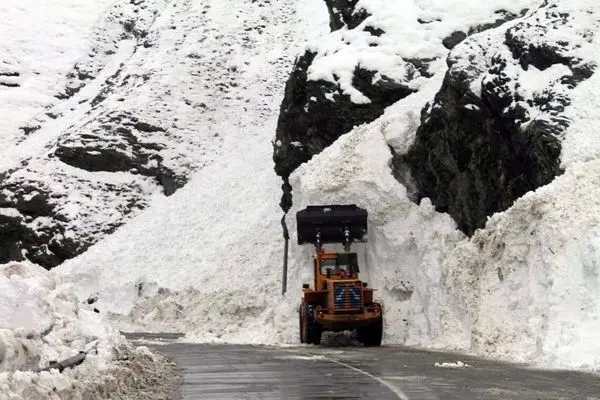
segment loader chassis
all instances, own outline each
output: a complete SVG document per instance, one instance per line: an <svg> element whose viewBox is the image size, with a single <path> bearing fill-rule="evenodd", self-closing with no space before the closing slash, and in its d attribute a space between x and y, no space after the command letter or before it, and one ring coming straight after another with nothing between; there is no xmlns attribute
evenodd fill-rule
<svg viewBox="0 0 600 400"><path fill-rule="evenodd" d="M367 211L352 205L331 205L327 206L311 206L297 213L298 244L313 243L317 251L313 257L314 282L311 289L310 284L304 284L302 300L299 309L300 343L319 344L323 331L337 331L356 330L358 339L366 346L380 346L382 337L382 309L379 303L373 302L373 289L359 279L359 270L357 253L350 252L350 246L354 240L365 241L367 229ZM345 252L327 252L321 246L328 243L339 243L344 245Z"/></svg>

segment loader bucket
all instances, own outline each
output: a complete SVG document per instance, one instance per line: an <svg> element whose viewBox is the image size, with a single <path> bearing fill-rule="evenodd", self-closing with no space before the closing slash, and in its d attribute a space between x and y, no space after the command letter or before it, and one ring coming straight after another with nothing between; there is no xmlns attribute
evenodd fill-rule
<svg viewBox="0 0 600 400"><path fill-rule="evenodd" d="M346 229L349 233L349 241L366 241L367 227L367 211L355 205L321 205L317 206L309 206L305 209L298 211L296 215L297 227L298 245L309 243L317 245L317 232L319 235L321 244L328 243L345 243L345 235Z"/></svg>

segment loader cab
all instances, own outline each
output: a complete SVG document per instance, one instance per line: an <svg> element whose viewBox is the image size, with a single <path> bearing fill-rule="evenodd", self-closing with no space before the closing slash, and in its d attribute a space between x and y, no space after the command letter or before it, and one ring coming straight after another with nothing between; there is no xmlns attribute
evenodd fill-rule
<svg viewBox="0 0 600 400"><path fill-rule="evenodd" d="M358 263L358 258L356 253L332 253L323 251L315 255L314 265L315 267L315 288L322 290L326 289L326 280L354 280L358 279L359 268Z"/></svg>

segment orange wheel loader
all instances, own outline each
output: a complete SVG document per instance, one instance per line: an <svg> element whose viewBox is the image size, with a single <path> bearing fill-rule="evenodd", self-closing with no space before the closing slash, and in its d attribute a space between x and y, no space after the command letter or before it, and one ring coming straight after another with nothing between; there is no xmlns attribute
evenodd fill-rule
<svg viewBox="0 0 600 400"><path fill-rule="evenodd" d="M373 301L373 289L358 278L359 270L357 253L349 251L353 241L366 241L367 227L367 211L354 205L322 205L308 207L296 213L298 244L312 244L316 247L313 258L314 280L312 288L308 283L303 284L303 295L299 310L299 325L300 343L320 344L323 331L337 331L356 330L358 340L366 346L380 346L382 341L383 321L382 308L380 304ZM323 244L343 244L344 252L329 252L324 249Z"/></svg>

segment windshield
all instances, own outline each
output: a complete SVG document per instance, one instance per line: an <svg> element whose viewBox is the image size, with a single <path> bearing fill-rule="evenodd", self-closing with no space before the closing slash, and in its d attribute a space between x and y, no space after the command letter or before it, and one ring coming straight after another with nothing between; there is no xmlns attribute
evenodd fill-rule
<svg viewBox="0 0 600 400"><path fill-rule="evenodd" d="M340 274L343 270L345 273L349 273L349 268L347 264L337 264L337 261L334 259L326 259L321 261L321 271L322 275L327 273L327 269L331 269L331 274Z"/></svg>

